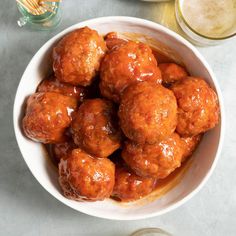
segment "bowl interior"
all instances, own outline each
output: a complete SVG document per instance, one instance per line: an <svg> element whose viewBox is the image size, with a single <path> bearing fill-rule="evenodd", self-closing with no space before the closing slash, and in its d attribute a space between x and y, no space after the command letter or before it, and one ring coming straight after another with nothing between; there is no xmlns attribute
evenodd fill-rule
<svg viewBox="0 0 236 236"><path fill-rule="evenodd" d="M44 188L56 198L65 204L79 211L92 215L105 218L125 220L134 219L139 219L162 214L178 206L190 198L203 184L209 176L215 166L216 160L220 150L222 135L222 123L223 117L221 117L221 123L216 127L205 135L197 150L194 154L191 165L180 182L175 187L160 198L145 204L134 203L122 205L109 199L101 202L77 202L66 199L61 193L57 178L57 171L49 159L42 145L29 140L22 135L21 126L22 112L24 111L25 101L28 96L35 92L37 86L40 82L51 69L51 50L53 46L64 34L75 29L86 25L96 30L101 34L105 34L111 31L116 31L121 33L127 37L131 37L131 33L135 33L139 40L146 42L160 49L177 61L183 63L192 75L204 77L211 86L217 91L220 101L221 108L222 108L221 95L216 81L209 67L205 61L193 46L176 34L160 25L147 21L139 19L126 17L105 17L87 21L74 25L56 36L43 45L31 60L22 77L16 94L14 108L14 124L16 137L22 154L28 166L35 177ZM156 40L160 43L155 44Z"/></svg>

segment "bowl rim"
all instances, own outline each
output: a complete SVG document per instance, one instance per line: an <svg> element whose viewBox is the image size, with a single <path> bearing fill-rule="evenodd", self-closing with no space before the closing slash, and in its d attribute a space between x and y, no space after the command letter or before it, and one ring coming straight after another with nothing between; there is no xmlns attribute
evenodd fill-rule
<svg viewBox="0 0 236 236"><path fill-rule="evenodd" d="M225 128L225 115L222 92L221 91L219 85L213 72L209 65L205 59L195 47L189 42L181 36L175 32L157 23L147 20L140 18L124 16L108 16L104 17L93 18L88 20L82 21L66 28L51 38L45 43L41 46L31 59L26 68L22 76L17 88L16 93L14 100L13 111L13 121L14 131L18 146L20 150L21 154L32 174L44 189L48 192L55 198L59 201L73 209L82 213L100 218L112 220L134 220L145 219L156 216L160 216L177 208L184 204L199 192L208 180L215 168L221 152L223 144ZM34 59L38 54L40 50L48 45L57 38L62 36L76 27L82 27L88 24L96 23L97 24L111 21L118 21L130 23L136 23L140 26L150 27L155 30L164 32L172 37L176 40L188 47L203 64L209 73L215 87L219 100L219 104L221 113L221 117L220 121L221 125L220 129L219 142L213 163L208 171L197 187L191 192L183 198L177 202L171 204L167 207L157 212L147 213L142 215L134 216L136 215L129 216L123 215L122 218L118 216L110 214L103 215L92 212L90 212L89 207L85 209L79 210L72 205L54 195L52 191L46 187L42 181L36 177L23 154L24 153L23 149L20 144L20 138L18 135L19 126L18 128L18 120L17 102L16 100L18 96L20 84L22 83L22 79L25 75L27 69L31 64Z"/></svg>

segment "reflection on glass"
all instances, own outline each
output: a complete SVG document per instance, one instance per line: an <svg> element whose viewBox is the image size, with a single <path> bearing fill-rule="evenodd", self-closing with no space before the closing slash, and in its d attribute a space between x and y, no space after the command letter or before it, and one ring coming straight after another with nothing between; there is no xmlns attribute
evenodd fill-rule
<svg viewBox="0 0 236 236"><path fill-rule="evenodd" d="M161 229L157 228L144 228L146 229L142 229L137 231L130 235L131 236L170 236L172 235L168 233Z"/></svg>

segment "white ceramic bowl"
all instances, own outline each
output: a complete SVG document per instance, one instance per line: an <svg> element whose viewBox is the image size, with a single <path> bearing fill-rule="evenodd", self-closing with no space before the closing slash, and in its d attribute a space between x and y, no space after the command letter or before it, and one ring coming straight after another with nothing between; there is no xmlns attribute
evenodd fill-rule
<svg viewBox="0 0 236 236"><path fill-rule="evenodd" d="M214 75L208 64L196 49L188 42L180 36L166 28L158 24L146 20L128 17L103 17L82 22L72 26L57 35L44 44L34 56L28 65L22 77L17 90L14 106L14 126L16 138L23 157L29 168L34 176L43 187L56 198L68 206L78 211L91 215L103 218L122 220L129 220L140 219L160 215L172 210L181 205L192 197L206 182L215 167L222 146L224 126L224 117L222 97L218 84ZM167 47L162 48L168 52L169 48L180 55L187 68L192 75L204 77L211 86L217 91L220 103L221 111L221 120L219 125L205 135L200 145L194 155L192 163L190 167L179 184L163 196L156 200L143 205L134 203L126 207L108 199L101 202L78 202L66 199L61 193L57 178L57 172L54 166L48 160L41 144L31 141L24 136L21 130L21 122L25 99L31 94L35 92L37 86L50 69L50 57L52 46L65 34L75 29L85 26L89 26L102 34L113 31L145 34L147 37L140 36L140 40L152 42L158 40L161 44L164 43Z"/></svg>

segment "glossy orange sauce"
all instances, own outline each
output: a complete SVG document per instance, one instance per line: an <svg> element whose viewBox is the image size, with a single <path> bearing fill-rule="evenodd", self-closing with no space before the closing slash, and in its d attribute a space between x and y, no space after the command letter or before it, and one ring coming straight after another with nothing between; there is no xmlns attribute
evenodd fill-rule
<svg viewBox="0 0 236 236"><path fill-rule="evenodd" d="M189 157L184 163L167 177L157 182L157 186L153 192L143 198L139 200L128 202L123 202L112 199L111 200L116 203L124 207L127 207L135 205L144 205L154 201L161 197L171 190L180 183L188 169L190 168L192 161ZM125 33L119 34L118 32L118 37L124 38L124 39L143 42L148 44L152 49L154 55L158 63L176 63L184 67L185 67L181 57L175 52L169 48L165 45L147 36L142 34L132 33Z"/></svg>
<svg viewBox="0 0 236 236"><path fill-rule="evenodd" d="M188 169L189 169L192 163L191 158L188 158L184 163L167 177L164 179L158 181L155 190L148 195L143 198L139 200L128 202L123 202L115 200L111 198L110 199L113 203L118 204L123 207L131 207L135 205L141 206L152 202L156 200L164 195L175 187L180 183ZM161 43L156 41L141 34L127 33L121 33L123 35L117 34L123 38L130 40L145 42L152 48L155 57L159 63L168 63L172 62L177 63L184 66L183 61L182 63L181 57ZM58 164L53 154L52 150L51 145L43 145L47 159L56 171Z"/></svg>
<svg viewBox="0 0 236 236"><path fill-rule="evenodd" d="M118 33L118 37L119 37L130 40L142 42L148 44L153 50L154 55L156 58L158 63L174 62L180 65L184 66L184 64L181 56L176 52L166 45L148 36L140 33Z"/></svg>
<svg viewBox="0 0 236 236"><path fill-rule="evenodd" d="M110 198L111 201L122 206L123 207L131 207L135 205L141 206L152 202L163 196L179 184L183 178L185 174L191 166L192 162L191 158L189 158L178 168L167 177L165 179L159 180L158 180L156 188L148 195L136 201L124 202ZM45 155L46 159L49 163L53 170L57 172L58 170L58 164L56 160L53 155L51 148L51 145L42 145Z"/></svg>
<svg viewBox="0 0 236 236"><path fill-rule="evenodd" d="M164 54L161 52L154 49L156 48L152 48L153 55L154 55L158 63L168 63L175 62L175 61Z"/></svg>
<svg viewBox="0 0 236 236"><path fill-rule="evenodd" d="M148 195L138 200L128 202L116 200L112 198L109 199L114 202L112 203L118 204L123 207L143 206L157 200L158 199L162 197L167 193L170 191L180 183L183 178L185 174L191 166L192 162L191 158L189 158L178 168L167 177L164 179L158 181L157 184L156 188Z"/></svg>
<svg viewBox="0 0 236 236"><path fill-rule="evenodd" d="M191 158L189 158L183 163L182 163L181 167L178 168L167 177L164 179L158 181L156 189L154 191L144 198L137 201L137 204L141 205L145 205L146 204L154 201L161 197L171 190L179 184L183 178L185 174L191 166L192 162Z"/></svg>

